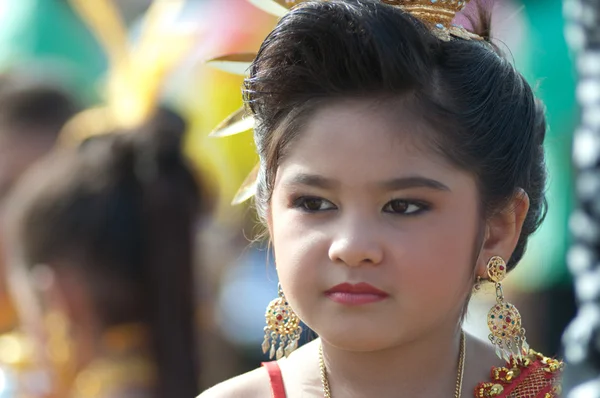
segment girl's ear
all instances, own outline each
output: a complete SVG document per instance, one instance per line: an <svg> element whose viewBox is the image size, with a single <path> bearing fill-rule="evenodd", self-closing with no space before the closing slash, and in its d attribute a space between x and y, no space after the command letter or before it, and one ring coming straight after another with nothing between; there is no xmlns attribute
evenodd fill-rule
<svg viewBox="0 0 600 398"><path fill-rule="evenodd" d="M495 256L501 256L507 263L512 255L520 238L522 227L529 209L530 202L527 193L520 188L507 204L503 210L493 215L487 220L484 240L482 246L477 262L476 271L476 276L480 276L483 279L487 278L487 264L490 259Z"/></svg>

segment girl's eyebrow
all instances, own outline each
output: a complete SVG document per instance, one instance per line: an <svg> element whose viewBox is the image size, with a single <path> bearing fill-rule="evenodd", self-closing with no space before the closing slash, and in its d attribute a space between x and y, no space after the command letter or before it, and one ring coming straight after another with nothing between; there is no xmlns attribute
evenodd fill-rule
<svg viewBox="0 0 600 398"><path fill-rule="evenodd" d="M411 176L407 177L397 178L382 182L378 185L385 190L392 191L408 189L413 188L428 188L440 191L451 191L449 187L442 183L436 180L420 176Z"/></svg>
<svg viewBox="0 0 600 398"><path fill-rule="evenodd" d="M376 185L381 189L387 191L395 191L416 188L428 188L440 191L451 191L449 187L439 181L421 176L416 175L412 176L395 178L377 183ZM301 173L297 173L284 184L287 185L301 185L325 189L333 189L338 188L341 184L339 181L316 174Z"/></svg>

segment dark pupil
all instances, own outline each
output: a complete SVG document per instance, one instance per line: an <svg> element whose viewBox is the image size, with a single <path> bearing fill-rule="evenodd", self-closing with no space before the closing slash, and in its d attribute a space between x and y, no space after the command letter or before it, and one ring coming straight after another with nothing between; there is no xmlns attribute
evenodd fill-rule
<svg viewBox="0 0 600 398"><path fill-rule="evenodd" d="M406 202L400 201L394 201L391 203L391 207L394 212L402 213L407 211L408 205Z"/></svg>
<svg viewBox="0 0 600 398"><path fill-rule="evenodd" d="M318 199L307 199L305 202L305 207L309 210L314 211L319 210L321 203L322 202Z"/></svg>

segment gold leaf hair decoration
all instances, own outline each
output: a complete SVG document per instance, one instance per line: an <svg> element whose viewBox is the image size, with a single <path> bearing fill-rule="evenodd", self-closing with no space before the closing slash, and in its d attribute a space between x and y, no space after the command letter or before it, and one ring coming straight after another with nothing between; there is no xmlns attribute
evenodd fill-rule
<svg viewBox="0 0 600 398"><path fill-rule="evenodd" d="M381 2L398 7L425 23L438 38L445 41L450 41L453 36L467 40L483 40L480 36L473 33L461 26L452 23L457 13L461 12L468 4L469 0L381 0Z"/></svg>
<svg viewBox="0 0 600 398"><path fill-rule="evenodd" d="M433 34L441 40L450 41L454 37L466 40L484 40L480 36L469 31L463 27L452 23L456 15L464 9L470 0L379 0L383 3L397 7L410 14L427 25ZM244 107L237 110L223 121L209 135L213 137L223 137L241 133L251 130L254 125L253 117L244 115ZM241 54L229 54L211 59L206 62L216 68L227 72L245 76L248 69L257 54L253 53L245 53ZM247 0L252 4L264 11L281 18L292 8L309 0ZM240 204L254 196L257 183L256 179L260 165L256 165L241 186L231 204Z"/></svg>

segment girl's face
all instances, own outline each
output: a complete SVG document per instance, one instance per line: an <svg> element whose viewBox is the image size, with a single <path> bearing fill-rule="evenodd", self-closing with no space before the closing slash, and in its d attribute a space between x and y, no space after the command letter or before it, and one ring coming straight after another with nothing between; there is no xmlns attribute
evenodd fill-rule
<svg viewBox="0 0 600 398"><path fill-rule="evenodd" d="M470 174L459 170L421 144L416 137L430 135L431 131L406 109L378 110L377 105L366 100L354 100L325 106L313 116L290 147L277 172L268 220L280 281L289 303L303 321L329 343L341 348L363 351L378 350L412 340L431 331L456 327L472 285L481 224L475 180Z"/></svg>

